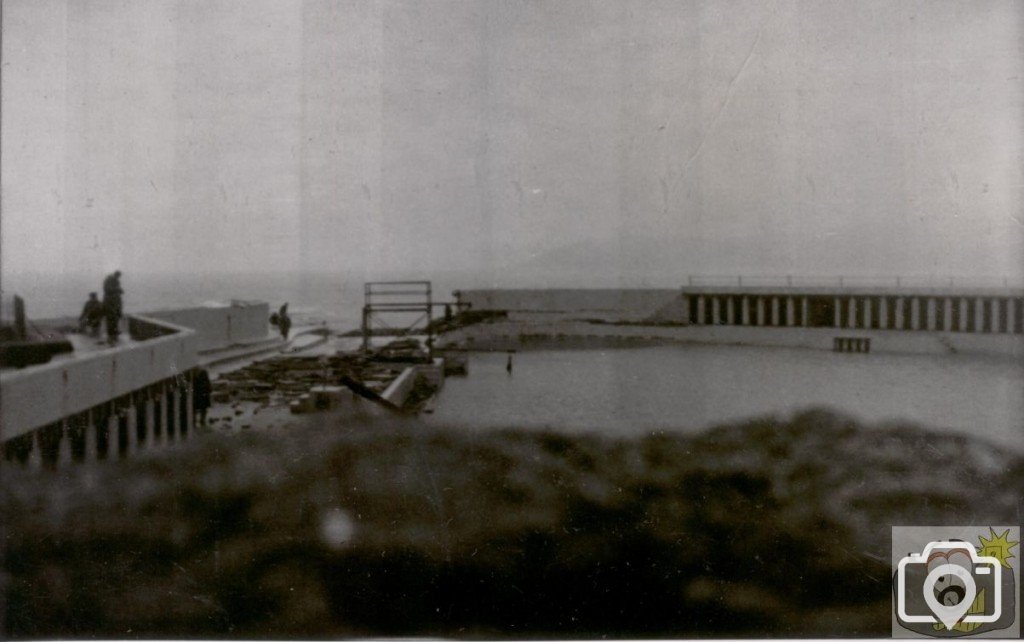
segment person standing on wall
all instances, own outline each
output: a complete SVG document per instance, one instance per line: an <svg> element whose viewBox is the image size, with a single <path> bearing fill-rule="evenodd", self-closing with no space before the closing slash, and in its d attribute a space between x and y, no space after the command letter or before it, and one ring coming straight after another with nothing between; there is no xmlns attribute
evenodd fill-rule
<svg viewBox="0 0 1024 642"><path fill-rule="evenodd" d="M96 337L99 333L99 329L104 316L104 310L103 305L97 297L96 292L91 292L87 301L84 306L79 319L79 330L84 332L87 328L90 335Z"/></svg>
<svg viewBox="0 0 1024 642"><path fill-rule="evenodd" d="M120 332L119 326L123 310L123 290L120 283L121 272L118 270L105 278L103 285L104 298L102 303L105 315L108 338L111 344L116 343Z"/></svg>

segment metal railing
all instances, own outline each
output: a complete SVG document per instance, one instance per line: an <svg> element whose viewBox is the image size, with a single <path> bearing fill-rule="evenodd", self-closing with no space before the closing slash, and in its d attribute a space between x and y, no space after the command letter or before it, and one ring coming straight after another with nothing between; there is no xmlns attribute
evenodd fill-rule
<svg viewBox="0 0 1024 642"><path fill-rule="evenodd" d="M1024 289L1024 281L1019 277L965 277L928 275L850 276L738 275L692 275L687 277L686 285L696 287L828 287L895 287L918 288L949 288Z"/></svg>

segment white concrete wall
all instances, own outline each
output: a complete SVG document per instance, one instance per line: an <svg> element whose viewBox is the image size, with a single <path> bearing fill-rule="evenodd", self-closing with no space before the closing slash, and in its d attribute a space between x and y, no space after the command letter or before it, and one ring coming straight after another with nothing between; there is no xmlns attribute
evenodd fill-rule
<svg viewBox="0 0 1024 642"><path fill-rule="evenodd" d="M242 344L257 342L267 338L269 329L269 303L234 303L230 306L208 307L199 307L151 312L146 315L195 330L197 337L199 351L212 350Z"/></svg>
<svg viewBox="0 0 1024 642"><path fill-rule="evenodd" d="M66 417L185 372L197 365L197 336L192 330L149 318L132 315L137 321L161 326L173 333L128 345L115 347L36 366L2 372L0 378L0 443Z"/></svg>

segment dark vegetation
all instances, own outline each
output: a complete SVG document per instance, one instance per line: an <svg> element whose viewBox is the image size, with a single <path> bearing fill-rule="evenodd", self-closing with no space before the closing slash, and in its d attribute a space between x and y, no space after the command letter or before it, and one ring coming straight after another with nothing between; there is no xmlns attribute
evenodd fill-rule
<svg viewBox="0 0 1024 642"><path fill-rule="evenodd" d="M76 467L52 475L4 466L0 502L2 634L12 637L294 637L409 634L479 637L888 635L890 599L889 530L891 524L1010 522L1015 519L1024 484L1024 459L983 442L901 426L867 428L829 412L811 411L786 422L767 420L713 429L697 435L656 434L633 440L515 431L481 434L461 429L438 430L412 420L357 425L324 416L301 418L292 429L197 439L162 456Z"/></svg>

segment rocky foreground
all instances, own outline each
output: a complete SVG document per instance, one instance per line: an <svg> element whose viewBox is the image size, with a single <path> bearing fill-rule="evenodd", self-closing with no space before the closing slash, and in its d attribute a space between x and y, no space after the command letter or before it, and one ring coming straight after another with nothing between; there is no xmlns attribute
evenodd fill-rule
<svg viewBox="0 0 1024 642"><path fill-rule="evenodd" d="M0 467L0 534L4 546L0 575L0 633L6 637L135 636L271 637L417 634L472 637L888 635L890 600L889 530L891 525L1018 522L1024 488L1024 457L981 442L905 426L867 427L825 411L811 411L784 422L769 420L716 428L694 436L661 434L630 440L516 431L480 434L466 429L438 430L412 420L356 424L326 415L297 418L289 428L251 434L209 435L158 456L45 473Z"/></svg>

